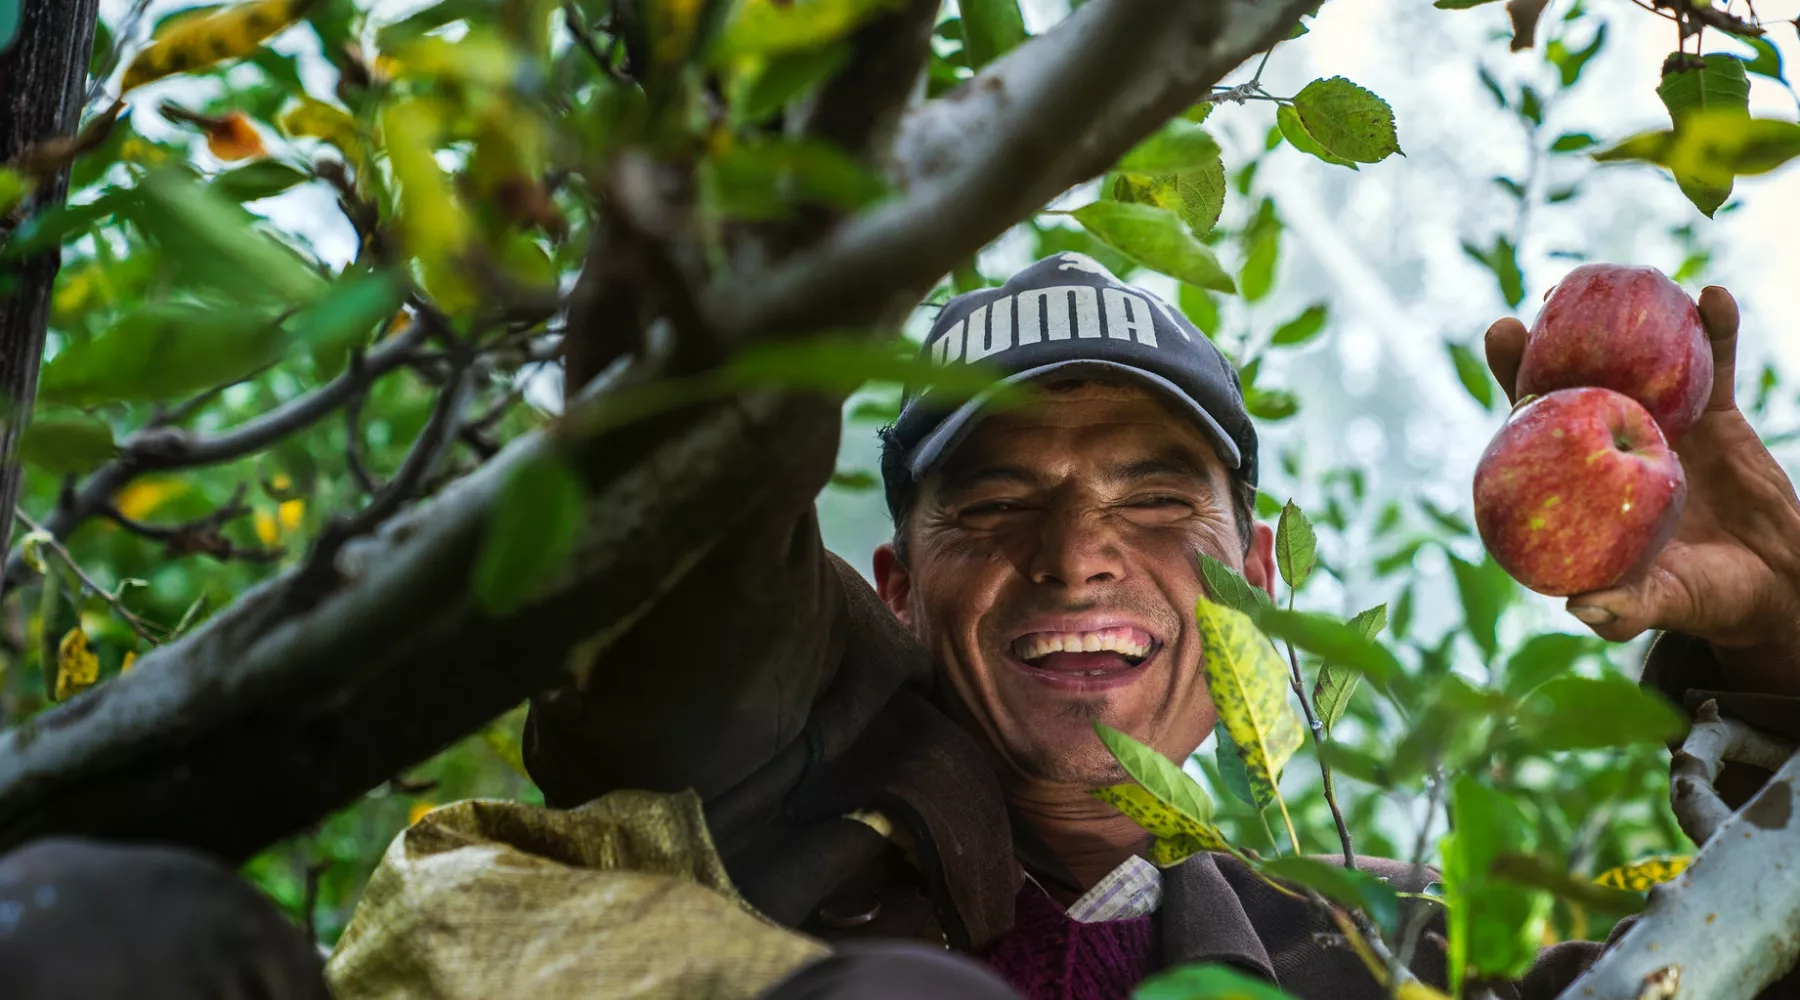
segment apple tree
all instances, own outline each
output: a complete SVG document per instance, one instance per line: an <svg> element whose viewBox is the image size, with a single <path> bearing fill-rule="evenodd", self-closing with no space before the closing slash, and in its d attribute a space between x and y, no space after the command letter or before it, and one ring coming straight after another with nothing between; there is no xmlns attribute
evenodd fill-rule
<svg viewBox="0 0 1800 1000"><path fill-rule="evenodd" d="M946 377L914 361L896 333L915 305L999 280L990 248L1080 251L1163 288L1240 366L1252 415L1275 428L1305 407L1310 387L1282 379L1286 359L1334 333L1328 298L1274 317L1289 234L1280 190L1258 178L1269 157L1310 157L1344 173L1381 171L1428 122L1399 122L1383 97L1335 72L1287 90L1265 82L1267 67L1305 45L1331 65L1316 0L1087 0L1066 5L934 0L243 0L211 5L0 0L0 394L6 401L0 497L16 509L0 638L0 847L56 832L183 841L235 861L329 940L385 843L417 809L451 797L533 795L518 768L518 705L654 603L709 547L776 501L793 442L891 419L901 382ZM1391 888L1304 855L1361 851L1438 865L1458 984L1517 972L1546 939L1599 936L1669 878L1685 894L1721 891L1680 873L1695 848L1670 810L1663 747L1686 722L1628 678L1634 656L1585 635L1531 628L1527 599L1479 548L1466 509L1370 488L1364 469L1293 448L1272 457L1295 496L1260 495L1258 511L1277 524L1283 595L1270 603L1212 564L1202 629L1238 655L1213 657L1214 687L1247 692L1187 773L1108 734L1136 782L1101 792L1129 811L1152 789L1203 778L1217 804L1158 834L1160 852L1231 849L1328 904L1398 992L1420 927L1397 925ZM1463 251L1494 277L1497 308L1524 304L1527 223L1569 205L1618 162L1663 171L1705 216L1732 209L1732 182L1800 156L1800 124L1749 113L1749 82L1785 85L1780 53L1753 12L1664 0L1611 4L1438 0L1438 18L1493 17L1505 36L1469 70L1517 121L1529 171L1494 179L1516 206L1516 226L1469 236ZM1579 89L1615 18L1665 17L1678 40L1656 91L1670 125L1641 135L1547 134L1545 109ZM1415 621L1424 553L1441 555L1461 613L1444 629ZM1701 724L1695 759L1784 756L1729 719ZM1442 364L1497 421L1502 400L1468 341L1445 341ZM1687 285L1707 271L1706 221L1695 222L1671 276ZM1730 854L1738 877L1790 848L1775 830ZM1155 996L1222 997L1230 984L1173 983ZM871 475L847 466L832 490L869 491ZM1245 150L1218 141L1225 125L1265 137ZM1505 61L1532 82L1504 86L1489 68Z"/></svg>

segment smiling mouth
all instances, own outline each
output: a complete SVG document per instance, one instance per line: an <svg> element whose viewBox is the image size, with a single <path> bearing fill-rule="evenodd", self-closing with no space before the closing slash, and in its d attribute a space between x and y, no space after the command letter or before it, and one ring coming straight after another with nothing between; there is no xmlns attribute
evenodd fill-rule
<svg viewBox="0 0 1800 1000"><path fill-rule="evenodd" d="M1031 668L1074 677L1100 677L1117 674L1137 668L1156 653L1159 643L1144 630L1128 627L1113 627L1099 630L1076 632L1033 632L1015 639L1009 648L1012 655Z"/></svg>

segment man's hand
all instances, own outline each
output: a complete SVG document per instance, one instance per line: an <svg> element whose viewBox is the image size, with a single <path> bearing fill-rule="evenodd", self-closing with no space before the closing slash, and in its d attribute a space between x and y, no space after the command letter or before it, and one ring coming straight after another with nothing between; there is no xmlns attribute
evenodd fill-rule
<svg viewBox="0 0 1800 1000"><path fill-rule="evenodd" d="M1649 568L1611 588L1570 597L1567 610L1604 638L1620 642L1652 629L1673 630L1711 641L1738 690L1800 695L1800 501L1791 482L1737 407L1734 396L1735 356L1739 317L1735 302L1725 289L1711 285L1700 293L1699 310L1712 346L1716 376L1703 417L1676 445L1687 481L1687 497L1676 534ZM1516 400L1515 385L1528 333L1519 319L1505 318L1492 325L1484 338L1488 363L1510 400Z"/></svg>

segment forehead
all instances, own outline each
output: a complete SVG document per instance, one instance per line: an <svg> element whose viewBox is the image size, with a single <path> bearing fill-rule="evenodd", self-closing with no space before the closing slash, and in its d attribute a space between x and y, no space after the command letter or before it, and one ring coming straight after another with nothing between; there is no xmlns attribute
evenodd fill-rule
<svg viewBox="0 0 1800 1000"><path fill-rule="evenodd" d="M1158 394L1137 385L1083 382L1038 385L1027 403L986 416L942 464L942 479L951 482L998 465L1054 473L1133 464L1154 458L1212 480L1226 471L1209 440L1190 416L1178 412Z"/></svg>

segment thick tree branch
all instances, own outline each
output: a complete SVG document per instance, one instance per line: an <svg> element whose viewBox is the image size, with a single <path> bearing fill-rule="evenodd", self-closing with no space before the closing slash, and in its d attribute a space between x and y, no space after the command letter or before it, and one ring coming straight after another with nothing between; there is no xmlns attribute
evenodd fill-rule
<svg viewBox="0 0 1800 1000"><path fill-rule="evenodd" d="M1800 755L1788 758L1744 808L1719 820L1688 869L1672 882L1654 888L1644 914L1578 979L1562 992L1559 1000L1639 1000L1649 982L1677 982L1679 992L1654 994L1722 1000L1749 1000L1791 968L1800 954L1800 815ZM1724 760L1746 758L1765 766L1779 756L1781 745L1734 722L1720 722L1715 703L1707 702L1677 764L1716 776ZM1692 808L1692 796L1685 805L1672 788L1678 814ZM1707 808L1697 816L1710 823L1717 813Z"/></svg>
<svg viewBox="0 0 1800 1000"><path fill-rule="evenodd" d="M1794 745L1763 734L1737 719L1721 718L1715 701L1708 700L1700 707L1693 727L1681 748L1674 753L1671 765L1671 806L1681 828L1697 844L1705 844L1733 813L1714 788L1726 761L1743 762L1773 773L1795 753Z"/></svg>
<svg viewBox="0 0 1800 1000"><path fill-rule="evenodd" d="M11 47L0 52L0 164L31 158L48 141L72 135L79 121L98 0L62 0L17 7L17 35ZM42 357L53 282L60 265L60 252L53 249L8 265L12 285L0 299L0 407L7 415L0 423L0 512L15 509L23 469L15 460L17 443L30 415ZM45 167L30 203L37 206L60 205L67 195L68 165L66 160ZM13 518L0 518L0 550L10 546ZM6 234L7 221L0 217L0 238ZM28 173L39 174L34 164L22 163Z"/></svg>
<svg viewBox="0 0 1800 1000"><path fill-rule="evenodd" d="M260 587L185 638L162 647L127 674L0 736L0 848L49 832L173 840L238 859L299 830L561 677L564 663L578 646L586 662L630 630L725 537L823 483L831 470L805 464L835 449L840 399L771 393L698 406L622 428L603 414L602 384L639 385L644 365L622 361L618 379L601 374L558 429L524 436L475 473L346 547L336 564L340 581L320 594L293 571ZM900 201L849 221L822 244L706 298L702 316L711 332L732 338L799 333L893 317L944 272L1068 185L1095 173L1235 66L1283 34L1310 0L1168 3L1164 0L1091 0L1068 24L1009 53L960 94L930 106L896 152L915 180ZM514 468L555 452L588 483L587 517L570 565L521 611L499 620L483 614L469 599L471 572L494 500ZM128 480L135 466L107 473Z"/></svg>

